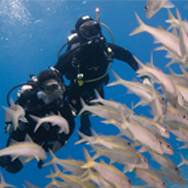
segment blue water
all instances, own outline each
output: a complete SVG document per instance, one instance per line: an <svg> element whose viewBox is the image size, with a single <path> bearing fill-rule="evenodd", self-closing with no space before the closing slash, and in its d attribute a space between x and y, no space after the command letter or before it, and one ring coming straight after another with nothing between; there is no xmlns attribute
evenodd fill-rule
<svg viewBox="0 0 188 188"><path fill-rule="evenodd" d="M149 25L156 27L160 25L166 29L169 25L164 22L168 17L166 9L161 9L154 17L149 20L145 18L144 6L147 1L105 1L101 1L97 0L93 1L72 1L50 0L0 0L0 84L1 90L0 105L7 106L6 101L6 96L9 90L14 86L21 83L25 83L29 78L30 73L38 74L39 72L56 63L57 59L56 55L61 46L66 42L66 37L70 34L70 30L74 28L74 25L78 17L88 14L95 19L95 8L100 7L100 21L106 24L111 30L115 39L115 43L128 49L144 63L150 61L151 50L157 47L152 36L146 33L139 34L129 37L129 35L138 25L134 12L138 14L143 21ZM26 165L18 174L8 174L5 170L1 169L6 182L10 183L18 187L23 187L24 179L39 187L45 187L51 180L44 177L50 173L50 169L53 169L52 166L45 167L40 170L38 169L36 159ZM68 145L62 148L55 156L65 159L69 157L76 159L84 159L82 145L74 145L78 138L77 130L79 126L79 120L77 117L76 122L76 128L74 133L70 139ZM130 108L132 102L137 103L139 98L132 94L126 94L127 90L122 86L116 86L112 87L105 87L105 95L107 99L112 99L127 104ZM122 78L129 80L133 80L136 76L135 72L125 63L115 60L112 69L116 71ZM118 130L112 126L108 126L100 123L101 119L92 117L91 119L93 127L98 133L107 134L118 134ZM170 73L165 66L170 60L165 58L166 51L156 51L154 54L154 64L166 73ZM0 150L5 147L8 135L4 133L4 110L0 107L0 117L1 121L0 132ZM172 1L179 9L183 19L188 19L188 5L187 1ZM169 142L173 147L175 151L175 155L170 157L178 165L180 161L179 151L177 147L183 144L176 141L172 134ZM135 177L135 173L130 173L126 175L132 180L133 185L143 185L142 181ZM139 114L145 114L149 115L149 108L145 107L139 107L134 111ZM186 171L188 167L184 166L180 168L181 174L186 180L187 176ZM108 41L112 41L109 34L103 27L103 31ZM186 149L181 151L186 159ZM11 97L16 100L16 92ZM114 78L110 72L111 82ZM178 65L173 65L172 68L176 69ZM156 162L150 161L154 167ZM176 187L169 183L168 187ZM172 9L173 14L175 14L175 9Z"/></svg>

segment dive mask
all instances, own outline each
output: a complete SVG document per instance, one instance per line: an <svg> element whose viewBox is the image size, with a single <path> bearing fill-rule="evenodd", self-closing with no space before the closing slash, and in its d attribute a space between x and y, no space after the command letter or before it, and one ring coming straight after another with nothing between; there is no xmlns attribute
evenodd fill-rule
<svg viewBox="0 0 188 188"><path fill-rule="evenodd" d="M51 79L52 80L49 80L43 84L43 91L47 94L49 94L59 89L60 87L59 83L55 80Z"/></svg>
<svg viewBox="0 0 188 188"><path fill-rule="evenodd" d="M79 31L81 35L85 38L90 40L95 36L96 36L100 33L101 29L101 28L99 24L100 23L90 20L92 21L88 21L84 23L79 27Z"/></svg>
<svg viewBox="0 0 188 188"><path fill-rule="evenodd" d="M59 98L62 99L63 99L63 93L65 92L65 88L59 83L55 80L53 79L51 79L49 80L45 82L44 82L42 91L40 91L37 93L37 97L40 99L44 99L43 100L46 104L50 103Z"/></svg>

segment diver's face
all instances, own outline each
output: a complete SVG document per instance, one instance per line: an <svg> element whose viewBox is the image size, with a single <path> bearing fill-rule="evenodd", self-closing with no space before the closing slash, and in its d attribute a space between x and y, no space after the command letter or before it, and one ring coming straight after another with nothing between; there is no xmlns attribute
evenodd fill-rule
<svg viewBox="0 0 188 188"><path fill-rule="evenodd" d="M53 94L55 91L55 94L58 89L59 91L60 85L56 80L51 79L49 80L48 80L44 83L43 88L43 89L46 95L47 94L48 95L49 94Z"/></svg>
<svg viewBox="0 0 188 188"><path fill-rule="evenodd" d="M47 104L55 101L55 100L59 98L63 99L63 95L64 91L61 86L60 83L59 84L56 80L50 79L51 80L47 80L43 85L43 101Z"/></svg>
<svg viewBox="0 0 188 188"><path fill-rule="evenodd" d="M84 23L80 26L79 30L81 34L82 33L83 36L88 37L93 37L98 35L100 31L100 27L98 23L93 21L88 21Z"/></svg>

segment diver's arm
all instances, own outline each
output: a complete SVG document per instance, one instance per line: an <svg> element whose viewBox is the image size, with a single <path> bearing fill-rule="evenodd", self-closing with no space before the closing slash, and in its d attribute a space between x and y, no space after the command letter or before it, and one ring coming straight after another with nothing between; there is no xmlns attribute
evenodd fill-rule
<svg viewBox="0 0 188 188"><path fill-rule="evenodd" d="M70 61L67 61L70 59L69 52L68 50L67 52L66 52L60 56L58 60L54 66L54 68L55 68L63 75L67 74L66 73L71 67Z"/></svg>
<svg viewBox="0 0 188 188"><path fill-rule="evenodd" d="M114 54L114 58L119 59L117 60L123 61L127 63L131 66L134 71L137 71L139 68L137 61L135 60L131 52L126 49L114 44L108 43L107 44L112 50ZM148 76L142 76L141 78L143 82L143 84L149 85L150 87L150 82L148 78Z"/></svg>
<svg viewBox="0 0 188 188"><path fill-rule="evenodd" d="M107 43L107 44L112 50L114 54L114 58L127 63L131 66L133 70L137 71L139 67L137 62L134 58L131 52L126 49L119 46L111 43Z"/></svg>

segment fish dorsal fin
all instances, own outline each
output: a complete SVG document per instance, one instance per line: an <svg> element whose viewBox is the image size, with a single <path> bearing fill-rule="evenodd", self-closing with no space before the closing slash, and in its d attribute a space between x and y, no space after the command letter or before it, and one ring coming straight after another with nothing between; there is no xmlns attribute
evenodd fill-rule
<svg viewBox="0 0 188 188"><path fill-rule="evenodd" d="M153 52L151 52L150 62L152 67L155 68L153 61Z"/></svg>
<svg viewBox="0 0 188 188"><path fill-rule="evenodd" d="M58 159L50 148L47 150L49 150L50 158L51 156L52 160L57 160Z"/></svg>
<svg viewBox="0 0 188 188"><path fill-rule="evenodd" d="M162 30L166 30L160 25L159 24L158 29Z"/></svg>
<svg viewBox="0 0 188 188"><path fill-rule="evenodd" d="M132 81L132 82L139 83L137 78L133 78Z"/></svg>
<svg viewBox="0 0 188 188"><path fill-rule="evenodd" d="M175 5L169 0L167 0L167 1L163 7L166 8L174 8Z"/></svg>
<svg viewBox="0 0 188 188"><path fill-rule="evenodd" d="M169 9L167 9L168 11L168 15L171 21L172 20L176 20L176 19L172 13ZM165 21L168 23L169 21L170 20Z"/></svg>
<svg viewBox="0 0 188 188"><path fill-rule="evenodd" d="M104 165L107 165L107 163L105 163L103 159L100 159L100 163Z"/></svg>
<svg viewBox="0 0 188 188"><path fill-rule="evenodd" d="M85 161L86 160L89 164L92 160L93 161L89 153L86 149L87 148L83 148L84 152Z"/></svg>
<svg viewBox="0 0 188 188"><path fill-rule="evenodd" d="M18 143L19 142L13 139L10 139L9 146L10 146L14 145Z"/></svg>
<svg viewBox="0 0 188 188"><path fill-rule="evenodd" d="M11 98L10 102L12 107L13 106L15 105L15 104L12 98Z"/></svg>
<svg viewBox="0 0 188 188"><path fill-rule="evenodd" d="M69 155L66 160L74 160L74 158L70 155Z"/></svg>
<svg viewBox="0 0 188 188"><path fill-rule="evenodd" d="M93 137L98 138L99 136L95 131L94 129L90 128L93 135Z"/></svg>
<svg viewBox="0 0 188 188"><path fill-rule="evenodd" d="M95 88L94 91L94 92L97 99L101 100L102 98L99 93Z"/></svg>
<svg viewBox="0 0 188 188"><path fill-rule="evenodd" d="M31 137L27 134L26 133L25 140L25 141L33 143L33 141Z"/></svg>
<svg viewBox="0 0 188 188"><path fill-rule="evenodd" d="M178 33L176 28L173 28L172 33L174 35L177 37L178 37Z"/></svg>
<svg viewBox="0 0 188 188"><path fill-rule="evenodd" d="M49 115L52 116L56 115L54 112L50 111Z"/></svg>
<svg viewBox="0 0 188 188"><path fill-rule="evenodd" d="M62 117L60 116L62 116L59 110L58 112L58 116Z"/></svg>

